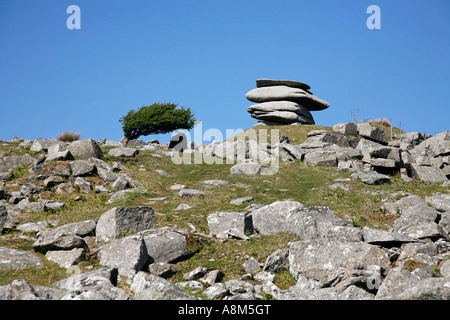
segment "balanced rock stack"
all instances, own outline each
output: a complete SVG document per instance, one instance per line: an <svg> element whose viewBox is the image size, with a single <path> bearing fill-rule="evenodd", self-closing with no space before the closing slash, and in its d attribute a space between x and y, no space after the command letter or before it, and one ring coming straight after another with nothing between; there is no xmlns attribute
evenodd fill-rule
<svg viewBox="0 0 450 320"><path fill-rule="evenodd" d="M309 91L310 86L301 82L289 80L281 80L259 79L256 82L257 88L250 91L246 94L246 98L250 101L258 103L247 108L252 117L267 124L316 124L310 111L318 111L326 109L331 105L329 103L316 97L313 93Z"/></svg>

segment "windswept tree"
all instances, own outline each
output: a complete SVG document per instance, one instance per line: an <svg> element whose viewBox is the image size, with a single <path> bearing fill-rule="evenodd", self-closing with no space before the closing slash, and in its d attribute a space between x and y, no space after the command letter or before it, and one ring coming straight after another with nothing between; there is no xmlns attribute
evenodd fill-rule
<svg viewBox="0 0 450 320"><path fill-rule="evenodd" d="M189 129L193 128L195 120L194 116L191 112L190 108L181 107L177 109L178 105L171 103L156 103L149 106L144 106L136 110L131 110L119 120L122 124L124 135L127 140L137 139L141 136L146 136L152 134L162 134L171 132L178 129Z"/></svg>

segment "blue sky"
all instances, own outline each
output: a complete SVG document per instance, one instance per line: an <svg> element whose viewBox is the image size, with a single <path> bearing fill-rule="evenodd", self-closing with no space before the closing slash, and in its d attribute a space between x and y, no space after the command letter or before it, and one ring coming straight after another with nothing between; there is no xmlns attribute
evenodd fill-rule
<svg viewBox="0 0 450 320"><path fill-rule="evenodd" d="M65 130L79 131L83 138L120 140L123 135L119 119L130 110L157 102L173 102L192 109L204 129L217 128L225 134L225 129L249 128L256 122L245 109L253 103L245 99L245 93L256 87L255 80L259 78L286 79L307 82L316 96L332 104L327 110L312 113L317 124L327 126L351 120L351 110L359 110L361 119L391 118L397 127L401 121L403 130L435 134L450 129L450 0L419 1L409 0L317 0L313 1L293 0L226 0L166 0L162 1L124 0L0 0L0 140L9 140L14 136L33 140L38 137L54 138ZM67 7L73 4L81 8L81 30L70 30L66 27ZM375 4L381 8L381 30L369 30L366 25L368 6ZM145 140L157 138L166 143L170 135L141 137Z"/></svg>

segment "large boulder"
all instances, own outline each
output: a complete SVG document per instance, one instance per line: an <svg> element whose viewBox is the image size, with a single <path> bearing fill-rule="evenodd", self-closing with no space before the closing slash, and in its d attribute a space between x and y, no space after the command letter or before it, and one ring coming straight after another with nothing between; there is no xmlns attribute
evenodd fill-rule
<svg viewBox="0 0 450 320"><path fill-rule="evenodd" d="M71 143L67 146L67 148L73 156L82 159L87 159L91 158L91 157L100 159L104 156L102 150L96 142L92 139L84 139L82 140L78 140Z"/></svg>
<svg viewBox="0 0 450 320"><path fill-rule="evenodd" d="M142 236L138 235L132 235L119 239L114 240L102 247L99 253L101 265L112 267L117 266L119 274L125 276L134 276L135 274L143 269L149 259L146 246Z"/></svg>
<svg viewBox="0 0 450 320"><path fill-rule="evenodd" d="M289 272L296 278L301 274L317 281L324 285L334 278L338 269L345 267L346 263L350 260L356 261L364 265L376 265L383 269L390 270L390 261L386 251L376 246L363 242L358 242L335 239L313 239L308 240L293 242L289 244Z"/></svg>
<svg viewBox="0 0 450 320"><path fill-rule="evenodd" d="M302 82L290 80L276 80L270 79L262 78L256 80L256 85L258 88L272 86L276 86L281 85L295 88L299 88L305 90L309 90L310 86L309 85Z"/></svg>
<svg viewBox="0 0 450 320"><path fill-rule="evenodd" d="M273 86L257 88L250 91L245 95L247 99L253 102L259 103L273 101L290 101L295 102L300 104L310 111L315 111L327 109L330 105L329 103L300 88L295 88L282 85L276 85L278 86Z"/></svg>
<svg viewBox="0 0 450 320"><path fill-rule="evenodd" d="M253 229L251 217L248 213L244 212L216 212L208 215L207 219L209 230L211 235L215 235L219 238L227 238L231 235L239 236L242 238L247 233L252 233Z"/></svg>
<svg viewBox="0 0 450 320"><path fill-rule="evenodd" d="M30 151L38 152L44 150L42 151L47 151L52 147L56 145L57 145L63 148L65 147L65 142L57 140L58 139L53 139L37 138L33 143L30 148Z"/></svg>
<svg viewBox="0 0 450 320"><path fill-rule="evenodd" d="M144 230L156 228L156 222L153 209L151 207L141 206L136 207L115 207L102 214L97 223L96 230L96 238L97 242L107 242L121 237L129 233L136 233Z"/></svg>
<svg viewBox="0 0 450 320"><path fill-rule="evenodd" d="M438 168L429 166L420 166L412 163L410 167L411 175L414 179L422 180L427 182L434 183L446 181L448 181L447 177L446 176L442 170Z"/></svg>
<svg viewBox="0 0 450 320"><path fill-rule="evenodd" d="M163 228L144 230L137 234L143 237L149 257L149 263L160 263L158 262L170 263L184 259L197 251L201 248L203 240L201 237L175 228L163 227Z"/></svg>
<svg viewBox="0 0 450 320"><path fill-rule="evenodd" d="M230 168L230 173L232 176L237 175L243 175L270 174L271 171L269 167L265 165L258 163L240 163L236 164Z"/></svg>

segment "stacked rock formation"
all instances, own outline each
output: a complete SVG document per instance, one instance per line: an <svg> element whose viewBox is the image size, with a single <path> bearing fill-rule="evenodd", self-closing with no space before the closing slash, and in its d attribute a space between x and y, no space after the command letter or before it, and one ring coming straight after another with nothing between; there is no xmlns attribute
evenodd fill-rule
<svg viewBox="0 0 450 320"><path fill-rule="evenodd" d="M326 109L331 105L327 102L319 98L309 91L310 86L301 82L289 80L258 79L256 82L257 88L250 91L246 94L246 98L250 101L258 103L247 108L247 110L254 119L261 120L267 124L315 124L314 119L309 111L318 111Z"/></svg>

